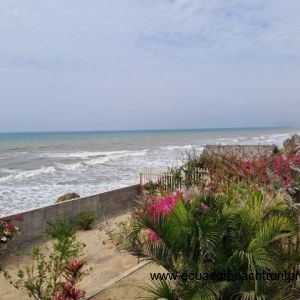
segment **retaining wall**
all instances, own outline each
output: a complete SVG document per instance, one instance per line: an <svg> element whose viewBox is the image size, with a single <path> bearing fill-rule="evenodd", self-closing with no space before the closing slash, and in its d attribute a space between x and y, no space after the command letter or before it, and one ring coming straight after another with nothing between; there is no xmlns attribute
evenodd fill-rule
<svg viewBox="0 0 300 300"><path fill-rule="evenodd" d="M204 148L203 153L209 155L216 154L214 155L219 155L234 154L239 157L242 157L246 159L250 159L259 156L268 156L273 154L277 152L279 148L275 145L266 145L262 144L256 145L225 145L217 144L215 145L206 145Z"/></svg>
<svg viewBox="0 0 300 300"><path fill-rule="evenodd" d="M114 216L124 213L134 206L136 200L137 200L140 193L140 184L132 186L90 196L71 200L21 213L3 218L12 218L16 216L21 216L25 219L20 224L21 235L15 240L18 244L27 241L40 237L44 232L46 224L50 221L60 217L75 217L78 213L91 210L95 213L97 220L102 221Z"/></svg>

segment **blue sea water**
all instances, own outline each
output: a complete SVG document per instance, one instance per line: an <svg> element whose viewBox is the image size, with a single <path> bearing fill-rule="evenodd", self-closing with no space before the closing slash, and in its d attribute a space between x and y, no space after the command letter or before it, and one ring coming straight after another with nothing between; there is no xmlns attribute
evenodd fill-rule
<svg viewBox="0 0 300 300"><path fill-rule="evenodd" d="M75 192L83 196L106 191L138 183L138 173L145 168L152 168L164 170L168 167L180 164L185 154L193 149L200 154L205 144L276 144L281 146L284 140L300 130L285 128L248 128L244 129L161 130L128 131L84 132L57 132L23 133L0 133L0 216L7 215L55 203L56 198L67 192Z"/></svg>

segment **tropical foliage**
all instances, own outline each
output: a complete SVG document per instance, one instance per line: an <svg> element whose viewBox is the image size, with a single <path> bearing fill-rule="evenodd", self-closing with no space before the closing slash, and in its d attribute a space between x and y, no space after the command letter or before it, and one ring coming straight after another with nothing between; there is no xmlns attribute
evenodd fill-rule
<svg viewBox="0 0 300 300"><path fill-rule="evenodd" d="M266 272L290 272L299 261L299 254L294 247L287 247L296 233L295 219L288 208L289 204L284 195L268 193L257 190L250 194L242 193L238 196L233 197L229 195L198 194L186 197L180 192L164 197L151 197L134 216L135 222L132 228L131 238L142 254L152 259L163 266L169 272L177 274L190 273L222 273L227 272L244 274ZM147 289L154 295L149 299L292 299L292 293L291 284L287 281L258 280L248 281L232 280L178 280L172 285L165 281L157 281L153 287Z"/></svg>
<svg viewBox="0 0 300 300"><path fill-rule="evenodd" d="M159 280L146 289L152 294L151 299L293 299L295 283L288 280L266 280L255 275L264 273L278 273L295 274L296 266L300 264L299 241L296 237L298 230L296 213L292 208L295 203L300 202L300 154L294 154L287 157L277 152L271 155L243 156L230 151L222 154L206 154L198 156L193 153L189 155L181 168L171 170L175 177L184 172L186 178L194 178L190 175L199 168L208 170L209 179L204 178L185 184L185 192L171 192L168 196L158 188L152 196L147 195L146 199L133 215L130 238L133 252L147 257L162 265L171 274L236 274L255 274L253 280L209 278L194 280L183 280L180 275L173 281Z"/></svg>
<svg viewBox="0 0 300 300"><path fill-rule="evenodd" d="M85 264L85 262L77 259L74 259L65 267L63 276L64 276L66 282L61 286L63 286L61 290L54 298L54 300L77 300L82 299L86 293L85 291L78 288L77 285L83 278L86 274L86 271L81 270Z"/></svg>

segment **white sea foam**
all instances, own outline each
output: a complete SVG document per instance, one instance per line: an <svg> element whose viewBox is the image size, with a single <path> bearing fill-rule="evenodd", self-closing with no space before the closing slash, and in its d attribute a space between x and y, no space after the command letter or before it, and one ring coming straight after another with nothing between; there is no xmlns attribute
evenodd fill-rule
<svg viewBox="0 0 300 300"><path fill-rule="evenodd" d="M175 145L173 146L165 146L160 148L163 150L171 151L176 150L193 149L193 145L185 145L181 146L179 145Z"/></svg>
<svg viewBox="0 0 300 300"><path fill-rule="evenodd" d="M291 136L292 135L288 133L286 134L278 134L264 135L252 137L247 137L243 136L234 138L220 138L207 140L207 144L219 144L223 145L232 144L255 144L253 145L262 144L275 144L281 147L284 141L285 140Z"/></svg>
<svg viewBox="0 0 300 300"><path fill-rule="evenodd" d="M55 166L43 167L31 170L16 170L8 169L4 168L3 170L9 171L11 174L0 178L0 183L6 182L10 182L16 180L21 180L40 176L46 174L54 173L58 171L69 170L74 170L88 166L100 165L110 161L114 161L128 157L143 156L147 153L148 149L142 149L144 150L130 151L119 151L101 152L102 156L85 160L70 164L56 163ZM107 153L107 156L103 156L103 152L104 153Z"/></svg>
<svg viewBox="0 0 300 300"><path fill-rule="evenodd" d="M121 153L120 152L113 155L108 156L104 157L94 158L84 162L84 164L89 165L95 165L105 163L106 161L122 159L128 157L140 156L144 156L148 151L146 148L145 150L137 151L125 151Z"/></svg>
<svg viewBox="0 0 300 300"><path fill-rule="evenodd" d="M148 149L143 149L145 150L129 151L117 151L105 152L109 155L89 159L72 164L57 164L57 166L61 169L69 170L73 170L86 166L91 166L100 165L110 161L114 161L128 157L140 156L144 156L148 151Z"/></svg>
<svg viewBox="0 0 300 300"><path fill-rule="evenodd" d="M145 149L141 150L130 150L110 151L88 151L68 152L52 152L39 154L38 157L59 158L80 158L85 159L93 157L102 156L108 156L123 155L127 156L134 155L144 155L148 150L149 149Z"/></svg>
<svg viewBox="0 0 300 300"><path fill-rule="evenodd" d="M136 184L136 181L125 183L127 182L121 182L115 181L110 183L108 182L104 185L100 183L98 185L85 183L78 183L61 185L53 184L41 184L38 186L20 186L16 189L8 186L5 190L3 189L0 190L0 198L6 200L7 205L1 205L0 217L3 216L24 211L31 209L53 204L58 197L66 193L76 191L79 195L84 196L95 194L111 190L118 188L124 187L129 184Z"/></svg>
<svg viewBox="0 0 300 300"><path fill-rule="evenodd" d="M0 171L0 173L5 173L14 174L19 172L19 170L12 169L8 168L1 168Z"/></svg>
<svg viewBox="0 0 300 300"><path fill-rule="evenodd" d="M280 134L264 135L250 138L249 140L255 143L256 144L275 144L281 147L284 141L285 140L291 136L291 134L287 134L289 133L285 134Z"/></svg>
<svg viewBox="0 0 300 300"><path fill-rule="evenodd" d="M37 156L42 158L46 157L47 158L75 158L73 159L79 158L86 159L92 157L102 156L119 154L126 153L129 151L123 150L119 151L87 151L67 152L52 152L42 153Z"/></svg>
<svg viewBox="0 0 300 300"><path fill-rule="evenodd" d="M13 180L20 180L29 178L39 176L43 174L47 174L52 173L56 171L55 167L51 166L49 167L42 167L37 169L31 170L15 170L14 174L13 174L6 176L0 178L0 182L5 182Z"/></svg>

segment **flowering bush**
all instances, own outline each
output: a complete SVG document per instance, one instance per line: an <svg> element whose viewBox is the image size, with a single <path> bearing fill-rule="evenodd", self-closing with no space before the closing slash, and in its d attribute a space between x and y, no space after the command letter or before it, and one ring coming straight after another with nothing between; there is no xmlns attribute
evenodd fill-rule
<svg viewBox="0 0 300 300"><path fill-rule="evenodd" d="M213 153L204 153L198 157L195 153L188 155L185 162L181 167L171 169L170 172L173 177L173 182L169 188L172 190L174 186L182 186L187 189L194 187L198 187L203 192L226 192L227 188L232 188L232 184L239 184L245 186L254 188L263 188L269 191L285 191L298 202L300 201L300 153L288 156L279 153L267 154L258 153L257 155L251 154L240 154L230 149L226 152L221 154ZM168 188L164 184L160 185L158 181L157 186L147 190L148 194L152 194L156 195ZM164 206L160 208L167 213L172 204L173 199L169 198L161 202L156 206ZM199 170L207 170L207 176L197 176Z"/></svg>
<svg viewBox="0 0 300 300"><path fill-rule="evenodd" d="M179 199L183 197L183 193L177 189L173 194L162 196L150 196L146 197L146 200L142 207L135 215L139 219L145 212L153 222L161 218L165 218L171 213ZM147 237L153 242L159 241L159 235L153 230L150 229L145 231Z"/></svg>
<svg viewBox="0 0 300 300"><path fill-rule="evenodd" d="M300 180L300 154L288 157L280 155L253 157L252 159L243 159L232 154L223 156L215 157L212 157L207 166L212 179L205 187L207 191L224 191L228 185L233 182L239 182L258 187L263 187L269 190L279 190L281 189L293 193L298 188Z"/></svg>
<svg viewBox="0 0 300 300"><path fill-rule="evenodd" d="M163 197L149 196L147 200L148 200L147 208L146 209L148 214L152 220L156 220L158 218L162 216L168 216L173 209L177 202L182 196L182 192L178 190L178 191L174 192L174 194L165 196Z"/></svg>
<svg viewBox="0 0 300 300"><path fill-rule="evenodd" d="M132 228L132 237L136 242L141 254L153 260L164 267L167 271L173 274L214 274L228 272L235 274L239 273L280 272L287 272L299 263L298 251L296 246L286 247L287 243L292 243L297 233L296 221L290 213L284 194L268 193L258 190L249 192L232 196L228 194L216 195L211 193L203 194L186 195L178 191L173 194L147 199L144 205L143 210L133 216L136 222ZM265 281L259 280L247 281L219 279L185 280L178 275L177 281L170 285L166 281L156 282L156 286L145 289L153 294L153 299L291 299L293 291L289 282L283 281Z"/></svg>
<svg viewBox="0 0 300 300"><path fill-rule="evenodd" d="M205 179L201 182L193 182L193 187L184 192L178 191L169 194L156 190L156 196L148 196L140 209L133 216L134 220L130 237L133 242L133 248L137 254L147 256L161 265L170 272L178 274L204 272L246 272L286 272L293 269L300 262L295 237L297 233L297 217L290 207L291 202L300 201L300 154L287 157L279 154L252 157L238 156L233 153L202 158L200 166L197 162L189 164L191 174L198 167L209 169L210 180ZM179 279L172 287L165 280L148 289L157 297L169 299L275 299L288 299L294 292L290 283L285 281L275 282L242 282L236 281L230 282L214 280L210 281L183 281Z"/></svg>
<svg viewBox="0 0 300 300"><path fill-rule="evenodd" d="M82 270L84 263L76 258L81 254L82 250L85 245L81 242L76 240L75 233L64 228L65 223L60 221L57 226L51 227L50 234L56 237L51 252L47 255L43 254L39 247L33 247L30 257L31 263L19 270L15 282L7 269L3 273L8 282L18 289L23 290L32 298L42 300L76 300L80 299L84 296L85 292L77 287L77 284L87 272Z"/></svg>
<svg viewBox="0 0 300 300"><path fill-rule="evenodd" d="M20 232L19 227L16 226L12 223L15 222L22 222L23 220L24 219L20 216L18 216L13 219L8 219L0 220L0 249L5 247L8 242L16 237Z"/></svg>

